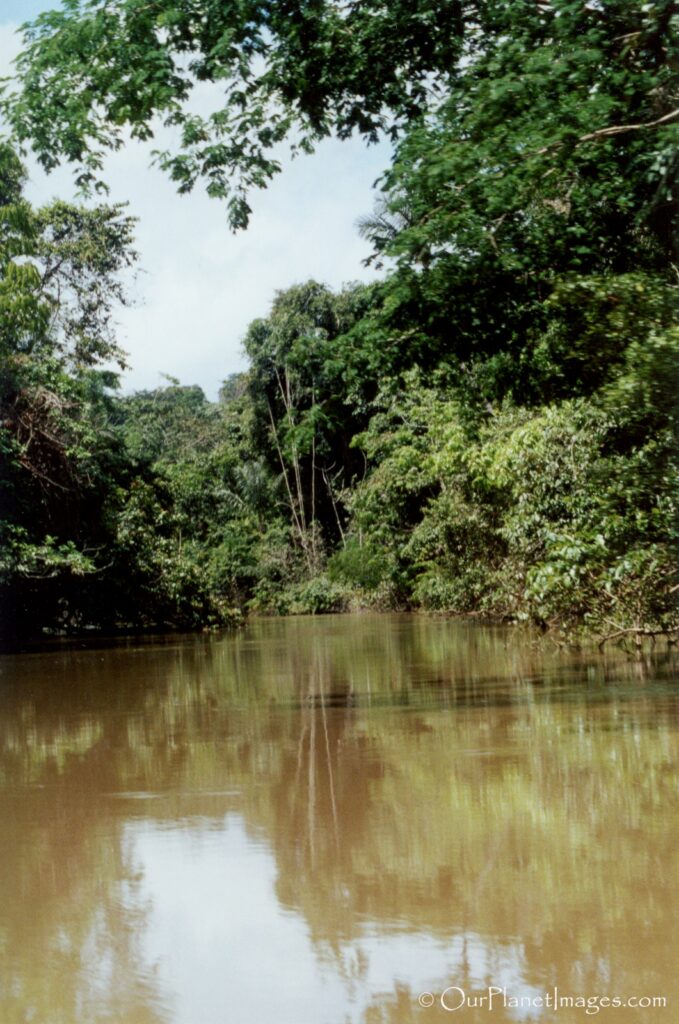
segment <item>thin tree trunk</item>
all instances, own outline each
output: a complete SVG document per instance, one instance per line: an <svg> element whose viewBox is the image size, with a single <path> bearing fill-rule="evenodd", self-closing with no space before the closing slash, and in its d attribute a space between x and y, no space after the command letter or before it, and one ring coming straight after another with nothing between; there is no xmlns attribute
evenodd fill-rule
<svg viewBox="0 0 679 1024"><path fill-rule="evenodd" d="M322 474L330 496L338 528L344 549L346 547L346 539L339 514L331 482L325 467L323 467Z"/></svg>
<svg viewBox="0 0 679 1024"><path fill-rule="evenodd" d="M306 519L304 497L303 493L300 468L296 445L293 444L292 459L294 473L298 498L298 507L300 519L305 533L307 528ZM290 380L286 367L285 370L285 389L277 367L276 369L276 375L281 396L290 428L293 430L295 425L292 415L292 398L290 388Z"/></svg>
<svg viewBox="0 0 679 1024"><path fill-rule="evenodd" d="M315 483L316 475L316 440L315 419L313 424L312 447L311 487L311 525L312 535L311 539L314 562L317 565L316 534L315 522L316 520L316 487ZM312 410L315 409L315 390L312 388Z"/></svg>
<svg viewBox="0 0 679 1024"><path fill-rule="evenodd" d="M292 517L299 536L300 543L308 562L308 557L305 533L302 527L297 511L293 494L291 489L275 422L270 404L267 400L268 410L275 444L281 467L288 495Z"/></svg>

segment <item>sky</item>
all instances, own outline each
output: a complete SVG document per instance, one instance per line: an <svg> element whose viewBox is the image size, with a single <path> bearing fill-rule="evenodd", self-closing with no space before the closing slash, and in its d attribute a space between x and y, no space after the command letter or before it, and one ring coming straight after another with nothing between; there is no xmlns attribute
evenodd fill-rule
<svg viewBox="0 0 679 1024"><path fill-rule="evenodd" d="M373 209L373 184L390 161L387 143L368 147L360 140L325 140L313 155L284 160L284 169L266 189L249 197L253 212L248 230L234 235L227 226L225 205L204 195L199 186L190 196L179 196L163 172L150 166L150 150L166 141L164 129L151 144L133 143L109 158L104 175L111 191L108 200L129 202L129 212L138 219L136 238L140 270L130 288L133 306L120 310L118 337L132 367L122 379L124 391L163 385L162 373L177 377L183 384L199 384L209 398L215 398L222 380L247 366L241 342L249 322L267 314L276 291L311 278L337 288L346 282L373 279L376 273L361 263L371 252L356 230L356 219ZM52 0L0 0L0 77L11 73L11 62L21 46L16 27L39 12L58 5ZM76 201L71 171L62 167L47 177L29 157L28 199L39 205L56 197ZM196 102L207 110L219 97L215 86L202 86Z"/></svg>

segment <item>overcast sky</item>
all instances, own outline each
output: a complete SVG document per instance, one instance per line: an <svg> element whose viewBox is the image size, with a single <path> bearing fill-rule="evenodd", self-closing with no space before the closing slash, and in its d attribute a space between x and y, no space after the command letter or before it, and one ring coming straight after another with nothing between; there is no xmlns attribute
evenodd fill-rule
<svg viewBox="0 0 679 1024"><path fill-rule="evenodd" d="M129 354L132 369L124 376L124 389L155 387L162 382L160 373L168 373L188 384L198 383L212 399L224 377L245 367L241 341L249 321L267 313L275 290L312 278L337 288L346 282L375 277L361 263L370 250L357 234L356 219L371 210L373 203L372 184L389 163L387 144L368 148L359 140L344 142L329 140L319 146L316 154L289 161L267 190L252 195L253 216L248 231L233 235L227 227L224 205L205 196L198 188L191 196L179 196L163 173L149 166L149 154L153 146L134 143L110 158L105 175L111 190L109 201L128 201L130 212L138 218L137 239L141 271L133 289L136 305L120 312L119 342ZM43 10L58 6L53 0L0 0L0 76L11 73L11 61L18 50L17 24ZM55 197L74 199L71 173L66 167L46 177L30 160L28 197L38 205ZM212 101L206 85L198 99L201 109Z"/></svg>

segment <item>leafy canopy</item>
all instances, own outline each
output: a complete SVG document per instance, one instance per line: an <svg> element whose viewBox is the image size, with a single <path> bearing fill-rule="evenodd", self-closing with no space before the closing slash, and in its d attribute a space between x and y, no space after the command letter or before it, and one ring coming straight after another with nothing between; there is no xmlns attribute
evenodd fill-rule
<svg viewBox="0 0 679 1024"><path fill-rule="evenodd" d="M397 0L385 6L380 0L346 4L331 0L240 0L232 3L202 0L65 0L62 10L44 13L25 29L26 47L18 62L20 90L5 107L19 140L30 138L41 162L49 170L63 158L78 164L80 185L92 185L101 169L103 151L123 145L125 126L135 138L150 139L159 120L179 131L178 151L157 153L158 160L184 192L202 178L210 195L229 198L229 217L234 228L246 225L249 211L246 195L252 187L263 187L280 168L275 146L287 139L294 151L309 151L315 142L335 131L344 138L357 131L373 142L382 130L395 131L425 108L433 72L442 78L444 69L453 68L461 47L461 5L432 4L430 0ZM200 82L219 86L214 109L202 115L191 101Z"/></svg>
<svg viewBox="0 0 679 1024"><path fill-rule="evenodd" d="M18 61L19 90L5 97L4 110L19 141L30 140L40 160L48 170L64 159L76 163L81 186L97 183L105 151L123 145L127 128L133 137L150 139L161 122L177 130L176 150L157 152L157 158L183 192L202 179L210 195L228 198L230 223L242 228L249 217L248 191L264 186L279 169L280 143L287 141L294 151L309 151L317 141L335 132L341 139L357 132L371 142L387 131L394 139L419 122L426 133L430 114L441 104L468 127L459 150L452 187L471 191L487 188L509 158L532 171L536 161L558 167L575 145L670 124L678 114L671 84L676 51L671 30L673 4L667 0L642 5L631 0L584 3L579 0L503 0L353 0L237 0L64 0L62 10L46 12L24 28L25 48ZM648 166L649 186L673 173L669 149ZM495 190L499 217L512 185ZM207 113L203 92L195 103L197 86L211 82Z"/></svg>

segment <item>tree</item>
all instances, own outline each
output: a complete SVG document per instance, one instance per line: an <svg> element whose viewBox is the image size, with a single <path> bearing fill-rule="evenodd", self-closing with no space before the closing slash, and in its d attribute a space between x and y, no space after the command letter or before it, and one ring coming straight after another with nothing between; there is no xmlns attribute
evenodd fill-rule
<svg viewBox="0 0 679 1024"><path fill-rule="evenodd" d="M372 142L385 130L395 138L419 118L424 123L440 95L450 97L461 112L488 104L491 129L498 111L518 125L517 114L533 105L532 125L540 124L543 107L550 107L538 149L545 149L550 165L559 166L563 147L644 133L671 123L678 115L672 92L671 0L644 6L630 0L619 0L601 5L561 0L532 4L517 0L489 4L482 0L360 0L349 5L333 0L295 0L234 4L172 0L65 0L62 10L46 12L25 28L25 48L18 62L20 90L7 96L4 109L20 142L30 140L42 164L50 170L63 158L79 165L79 183L89 186L99 178L104 151L122 146L126 126L136 138L151 139L159 120L180 130L177 152L158 152L157 159L184 192L202 178L210 195L229 198L229 217L234 228L246 225L249 215L248 190L263 187L280 168L277 145L288 139L294 151L305 151L333 132L343 139L356 131ZM190 102L197 83L214 83L222 93L209 115L198 114ZM515 149L510 131L497 156L531 162L536 132L529 131L522 149ZM614 88L590 93L587 122L578 114L579 86L587 77L605 81ZM565 110L551 101L560 79L573 85L573 103ZM570 68L556 52L565 42L571 48ZM499 139L492 129L486 138L488 156ZM629 76L637 74L640 88L628 96ZM538 58L522 68L526 51ZM475 163L467 161L465 179L469 179ZM476 126L484 134L486 127L482 116ZM671 165L661 172L670 181ZM520 85L519 73L530 72Z"/></svg>
<svg viewBox="0 0 679 1024"><path fill-rule="evenodd" d="M100 360L117 353L108 326L122 256L120 211L56 206L39 215L22 202L18 165L4 161L0 298L9 360L4 443L9 456L6 490L23 496L12 519L9 573L21 579L20 542L55 568L56 587L66 588L66 565L113 582L112 619L137 624L197 625L221 621L232 604L282 610L335 609L348 585L370 600L509 615L623 636L676 631L677 374L675 250L678 110L673 80L678 59L671 3L485 0L395 2L323 0L227 4L198 0L65 0L62 11L42 15L26 30L17 91L5 93L4 110L19 141L30 142L48 170L64 158L77 163L82 186L97 185L105 150L120 146L128 133L148 139L160 121L179 128L178 150L157 157L184 191L203 178L211 195L228 198L232 226L248 222L247 189L265 186L274 173L283 140L304 151L326 135L391 133L396 147L373 214L360 223L387 273L379 284L333 292L313 280L278 294L268 315L250 325L245 341L251 369L223 386L219 407L179 384L112 403ZM65 482L68 499L47 505L68 512L60 529L48 531L26 496L32 472L36 494ZM103 547L93 554L81 510L95 495ZM199 82L212 83L213 112L199 117L191 105Z"/></svg>
<svg viewBox="0 0 679 1024"><path fill-rule="evenodd" d="M251 323L244 344L252 365L247 380L254 413L253 443L272 468L281 475L297 542L303 551L310 571L319 566L324 539L333 542L341 539L345 517L340 494L362 470L360 455L349 446L350 438L366 421L367 403L364 396L376 387L376 367L369 364L380 356L363 343L363 337L352 333L374 304L374 289L363 286L352 286L335 295L324 285L311 281L277 294L269 317Z"/></svg>
<svg viewBox="0 0 679 1024"><path fill-rule="evenodd" d="M136 258L131 246L132 221L118 205L83 209L58 202L34 211L21 196L24 172L14 153L5 146L0 152L0 444L3 456L0 480L2 558L0 580L7 622L54 620L69 613L84 597L83 580L97 572L108 531L101 506L118 471L120 451L109 425L111 394L117 376L101 364L124 359L111 333L114 304L124 300L120 275Z"/></svg>
<svg viewBox="0 0 679 1024"><path fill-rule="evenodd" d="M449 360L453 377L482 412L508 392L518 401L538 401L595 390L619 361L624 347L603 337L614 319L622 332L621 310L630 311L625 274L647 274L647 284L636 282L645 293L674 284L678 172L677 119L672 63L678 59L669 3L642 7L633 3L582 4L565 2L546 4L491 4L483 28L469 37L466 63L443 102L427 118L411 125L396 149L393 165L385 176L373 241L379 254L390 256L397 266L385 285L383 328L421 364ZM379 221L387 221L390 230L379 230ZM624 329L635 332L631 316Z"/></svg>
<svg viewBox="0 0 679 1024"><path fill-rule="evenodd" d="M385 130L395 135L403 124L426 108L431 89L453 69L462 47L462 3L433 3L429 0L397 0L388 5L372 0L347 5L333 0L272 0L232 4L178 0L65 0L62 10L44 13L25 29L26 48L19 60L20 93L10 95L5 108L20 141L30 139L42 164L49 170L64 158L79 165L78 182L91 186L101 170L103 151L121 146L126 126L136 138L151 139L159 119L180 131L178 151L158 153L158 160L184 192L202 178L210 195L229 198L229 218L234 228L246 225L249 213L247 191L264 186L280 168L277 145L287 139L293 151L311 151L315 142L335 132L343 139L356 131L372 142ZM197 84L206 82L216 85L221 94L207 117L192 110L191 97Z"/></svg>

